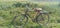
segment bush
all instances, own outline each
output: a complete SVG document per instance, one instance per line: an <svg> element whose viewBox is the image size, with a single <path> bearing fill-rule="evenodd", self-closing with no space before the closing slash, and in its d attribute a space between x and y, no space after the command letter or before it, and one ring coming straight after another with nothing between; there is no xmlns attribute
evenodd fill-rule
<svg viewBox="0 0 60 28"><path fill-rule="evenodd" d="M56 21L58 22L59 23L60 23L60 19Z"/></svg>
<svg viewBox="0 0 60 28"><path fill-rule="evenodd" d="M31 26L31 28L42 28L42 26L40 25L36 26Z"/></svg>
<svg viewBox="0 0 60 28"><path fill-rule="evenodd" d="M22 3L19 3L18 1L18 3L11 5L17 7L21 7Z"/></svg>

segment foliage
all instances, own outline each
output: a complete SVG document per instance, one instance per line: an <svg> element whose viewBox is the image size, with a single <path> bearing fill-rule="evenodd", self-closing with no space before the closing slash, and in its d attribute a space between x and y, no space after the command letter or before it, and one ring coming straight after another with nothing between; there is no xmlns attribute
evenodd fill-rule
<svg viewBox="0 0 60 28"><path fill-rule="evenodd" d="M53 12L50 14L49 13L50 17L50 22L48 23L57 23L55 22L60 23L60 19L59 21L60 17L59 19L60 15L59 17L60 13L60 7L57 6L59 5L52 5L48 4L50 5L47 4L41 5L37 3L38 4L34 3L28 3L16 2L6 2L8 3L5 2L1 3L0 4L0 25L1 27L0 28L2 27L6 28L4 27L9 27L5 25L9 25L12 19L17 15L21 13L24 13L25 9L26 4L27 5L32 8L36 7L40 7L44 9L42 10L45 10L49 12ZM24 27L30 28L31 27L36 28L40 28L41 27L42 28L44 26L37 25L32 22L31 21L30 19L29 23ZM34 16L35 12L29 12L29 14L33 19L33 15L34 17L35 15ZM57 24L56 28L58 28L60 25ZM31 26L31 24L34 24L36 26ZM14 27L12 23L11 27L13 28ZM19 23L19 21L16 22ZM19 25L18 23L17 25Z"/></svg>

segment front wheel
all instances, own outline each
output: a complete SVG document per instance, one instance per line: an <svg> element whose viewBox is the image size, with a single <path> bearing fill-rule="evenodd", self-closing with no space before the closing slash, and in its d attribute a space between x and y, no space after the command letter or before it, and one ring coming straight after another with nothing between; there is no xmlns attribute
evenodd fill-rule
<svg viewBox="0 0 60 28"><path fill-rule="evenodd" d="M24 26L28 20L26 17L26 15L22 14L15 16L12 21L13 24L15 28L17 28L17 26Z"/></svg>

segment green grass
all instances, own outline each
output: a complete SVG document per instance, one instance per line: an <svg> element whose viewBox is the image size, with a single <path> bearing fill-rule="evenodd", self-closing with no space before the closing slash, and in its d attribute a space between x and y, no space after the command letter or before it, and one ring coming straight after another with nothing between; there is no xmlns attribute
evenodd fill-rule
<svg viewBox="0 0 60 28"><path fill-rule="evenodd" d="M21 7L16 8L12 7L11 9L0 9L0 28L7 28L9 27L5 25L8 25L15 15L18 15L20 13L24 13L25 9ZM60 6L59 8L57 3L53 4L54 3L40 3L40 5L39 3L40 7L46 7L42 10L45 10L49 12L50 11L54 13L50 14L50 19L49 26L48 24L49 28L51 23L52 24L52 28L60 28L59 25L60 27L60 23L56 22L59 20L60 20L59 16L60 18L59 14L60 16ZM37 27L41 28L40 27L38 24L32 23L30 20L29 23L24 27L26 27L30 28L32 24L33 28L39 28ZM6 6L4 5L8 6L6 5L10 6L15 3L17 2L0 2L0 5ZM12 24L11 28L15 27L13 26ZM46 26L42 26L44 28L48 26ZM31 13L32 13L31 11L30 15L33 16ZM18 14L18 12L19 12L19 13ZM3 25L5 26L2 26Z"/></svg>

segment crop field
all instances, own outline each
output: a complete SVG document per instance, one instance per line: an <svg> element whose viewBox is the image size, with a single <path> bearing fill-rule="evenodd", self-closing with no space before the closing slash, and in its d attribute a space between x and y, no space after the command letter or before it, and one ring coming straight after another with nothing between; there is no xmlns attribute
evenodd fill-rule
<svg viewBox="0 0 60 28"><path fill-rule="evenodd" d="M35 2L30 2L30 3L32 6L30 8L36 7L36 5L35 4L37 4L37 7L43 8L43 10L47 11L47 12L52 12L51 14L48 15L50 16L49 24L45 26L44 24L42 27L41 25L34 23L30 20L30 18L29 18L29 21L26 26L24 26L24 28L31 28L32 25L32 28L60 28L60 3L59 2L39 2L39 3L37 2L35 3ZM9 24L10 24L12 19L17 15L21 14L21 13L24 13L25 10L25 4L26 4L26 2L16 2L16 1L12 2L10 1L10 2L0 2L0 28L8 28ZM29 12L29 14L32 18L36 15L32 15L35 14L35 12ZM11 24L11 28L14 28L14 26L13 23ZM18 23L17 25L19 25L19 21L18 20L16 21ZM18 26L19 28L20 26ZM22 3L22 4L21 3ZM21 4L21 5L20 5Z"/></svg>

